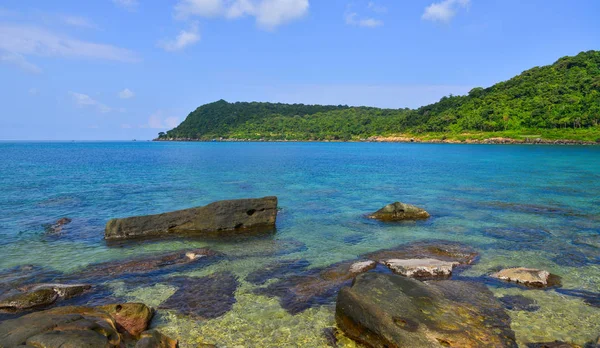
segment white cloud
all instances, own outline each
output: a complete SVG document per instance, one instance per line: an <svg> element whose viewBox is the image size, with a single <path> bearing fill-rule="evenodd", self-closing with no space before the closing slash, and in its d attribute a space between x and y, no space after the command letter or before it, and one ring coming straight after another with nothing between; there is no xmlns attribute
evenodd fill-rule
<svg viewBox="0 0 600 348"><path fill-rule="evenodd" d="M119 92L119 98L124 99L129 99L134 97L135 95L130 89L126 88L125 89Z"/></svg>
<svg viewBox="0 0 600 348"><path fill-rule="evenodd" d="M201 37L199 32L197 23L192 23L189 30L181 30L175 39L162 41L157 45L167 51L176 51L181 50L188 46L192 45L199 41Z"/></svg>
<svg viewBox="0 0 600 348"><path fill-rule="evenodd" d="M113 3L118 6L127 10L131 11L135 11L137 8L139 4L137 0L112 0Z"/></svg>
<svg viewBox="0 0 600 348"><path fill-rule="evenodd" d="M470 0L443 0L443 1L432 4L425 8L425 11L422 16L422 20L430 20L436 22L443 22L448 23L456 15L457 11L461 8L466 8L470 5Z"/></svg>
<svg viewBox="0 0 600 348"><path fill-rule="evenodd" d="M29 94L35 96L36 94L37 96L39 92L37 88L30 88L28 91Z"/></svg>
<svg viewBox="0 0 600 348"><path fill-rule="evenodd" d="M373 1L369 1L368 5L367 6L370 10L376 13L383 14L383 13L387 13L387 7L380 5Z"/></svg>
<svg viewBox="0 0 600 348"><path fill-rule="evenodd" d="M62 19L65 24L76 27L83 28L93 29L97 29L97 26L92 22L88 19L83 17L77 16L62 16Z"/></svg>
<svg viewBox="0 0 600 348"><path fill-rule="evenodd" d="M150 116L147 124L140 126L141 128L164 129L169 129L174 128L179 125L179 118L175 117L167 117L163 119L163 112L159 110Z"/></svg>
<svg viewBox="0 0 600 348"><path fill-rule="evenodd" d="M357 13L355 12L348 12L345 14L345 18L346 24L356 26L372 28L381 26L385 23L381 20L380 20L373 18L367 17L369 18L359 18Z"/></svg>
<svg viewBox="0 0 600 348"><path fill-rule="evenodd" d="M309 6L309 0L179 0L175 7L175 17L178 19L187 19L194 16L205 17L222 17L232 19L248 16L254 17L258 26L267 30L272 30L281 25L303 17L308 12Z"/></svg>
<svg viewBox="0 0 600 348"><path fill-rule="evenodd" d="M139 61L137 57L132 51L110 45L88 42L53 33L44 29L38 27L22 25L4 25L0 24L0 57L0 61L12 63L26 70L33 72L41 72L40 68L27 61L25 57L30 55L69 58L83 58L107 60L126 62L134 62Z"/></svg>
<svg viewBox="0 0 600 348"><path fill-rule="evenodd" d="M0 48L0 62L10 64L16 66L25 71L32 73L37 74L42 72L41 68L40 68L34 64L29 62L20 54L10 52L2 51Z"/></svg>
<svg viewBox="0 0 600 348"><path fill-rule="evenodd" d="M70 95L75 103L79 107L92 107L96 108L99 112L104 113L109 113L112 109L108 106L95 100L88 95L80 93L73 92L69 92Z"/></svg>

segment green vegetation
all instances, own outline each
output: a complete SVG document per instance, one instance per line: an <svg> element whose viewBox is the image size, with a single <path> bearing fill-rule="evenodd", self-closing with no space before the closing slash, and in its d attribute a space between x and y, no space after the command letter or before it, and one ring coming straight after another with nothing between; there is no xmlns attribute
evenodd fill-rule
<svg viewBox="0 0 600 348"><path fill-rule="evenodd" d="M368 107L328 106L270 103L229 103L223 100L201 106L187 116L185 121L171 131L159 134L159 139L193 139L208 140L218 138L230 139L301 140L359 140L374 136L410 136L425 139L482 139L492 137L504 137L518 139L528 137L541 137L545 139L567 139L593 141L600 138L600 51L587 51L573 57L563 57L552 65L530 69L511 79L488 88L474 88L465 96L444 96L439 102L416 109L383 109Z"/></svg>

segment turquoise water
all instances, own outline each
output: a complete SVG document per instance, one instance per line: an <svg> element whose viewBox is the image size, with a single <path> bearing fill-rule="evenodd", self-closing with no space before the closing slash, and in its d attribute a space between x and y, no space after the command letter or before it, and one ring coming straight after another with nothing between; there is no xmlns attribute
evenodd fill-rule
<svg viewBox="0 0 600 348"><path fill-rule="evenodd" d="M481 254L480 262L464 273L468 276L480 276L499 266L541 267L563 277L563 288L600 294L600 147L517 146L424 144L338 143L154 143L150 142L20 143L1 142L0 178L0 270L30 263L66 273L84 269L88 264L205 245L231 255L255 248L258 254L249 258L223 261L201 270L187 271L186 275L199 276L222 270L232 271L241 279L233 310L218 319L199 321L169 312L161 315L155 325L181 340L184 348L201 341L229 346L286 346L303 342L306 347L326 344L320 330L334 324L332 305L316 307L294 316L281 309L276 298L254 295L252 285L242 280L246 274L273 260L306 258L312 267L324 266L368 252L412 241L434 238L460 241L474 246ZM217 200L278 195L280 210L275 238L303 242L307 248L288 255L262 257L260 251L273 241L253 240L238 243L197 240L172 240L115 247L103 242L103 228L109 218L162 212L201 205ZM584 299L555 291L524 290L519 288L492 288L498 295L518 293L537 300L542 308L536 312L510 312L519 342L560 339L582 344L600 334L600 309L585 303ZM364 215L396 200L421 206L431 213L432 219L420 223L383 224L365 219ZM131 300L144 300L157 306L175 291L170 285L160 284L130 292L117 282L109 285ZM74 220L60 235L48 235L42 226L66 215ZM342 344L353 345L342 338Z"/></svg>

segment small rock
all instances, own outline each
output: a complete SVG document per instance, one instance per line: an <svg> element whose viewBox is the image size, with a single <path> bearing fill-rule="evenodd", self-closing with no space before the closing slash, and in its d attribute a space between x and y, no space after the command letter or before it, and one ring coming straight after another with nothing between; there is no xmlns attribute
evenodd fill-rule
<svg viewBox="0 0 600 348"><path fill-rule="evenodd" d="M170 338L155 330L144 331L140 336L140 340L136 343L135 348L178 348L178 341Z"/></svg>
<svg viewBox="0 0 600 348"><path fill-rule="evenodd" d="M117 325L119 332L126 333L134 337L138 337L143 332L147 329L150 322L154 314L153 309L142 303L125 303L123 304L114 304L97 307L100 309L105 311L113 317Z"/></svg>
<svg viewBox="0 0 600 348"><path fill-rule="evenodd" d="M352 264L349 269L350 273L362 273L375 268L377 263L375 261L369 260L368 261L364 261L358 262Z"/></svg>
<svg viewBox="0 0 600 348"><path fill-rule="evenodd" d="M54 224L50 224L44 225L44 227L47 233L53 234L57 234L61 232L62 232L63 226L67 225L68 224L73 220L67 217L63 217L55 222Z"/></svg>
<svg viewBox="0 0 600 348"><path fill-rule="evenodd" d="M206 255L201 254L193 252L189 251L191 252L186 252L185 255L189 260L195 260L202 257L205 257Z"/></svg>
<svg viewBox="0 0 600 348"><path fill-rule="evenodd" d="M516 311L523 311L532 312L536 311L540 309L540 307L535 300L526 297L521 295L505 295L507 296L500 297L499 300L504 306L506 309Z"/></svg>
<svg viewBox="0 0 600 348"><path fill-rule="evenodd" d="M418 207L411 205L399 202L395 202L386 206L374 213L368 216L369 218L376 219L384 221L396 221L409 220L426 219L430 217L430 214L424 210Z"/></svg>
<svg viewBox="0 0 600 348"><path fill-rule="evenodd" d="M449 262L428 258L426 259L392 259L384 261L383 262L387 267L395 273L401 275L414 278L424 278L428 279L435 278L448 278L451 276L453 267L459 264L458 262Z"/></svg>
<svg viewBox="0 0 600 348"><path fill-rule="evenodd" d="M510 282L520 283L521 284L532 287L539 287L541 288L556 285L551 273L543 270L518 267L520 268L514 268L504 269L498 272L491 274L491 277Z"/></svg>

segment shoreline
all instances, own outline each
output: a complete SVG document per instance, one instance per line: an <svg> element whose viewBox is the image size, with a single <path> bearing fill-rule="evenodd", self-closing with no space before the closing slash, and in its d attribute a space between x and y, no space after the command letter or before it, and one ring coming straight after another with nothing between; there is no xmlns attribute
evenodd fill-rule
<svg viewBox="0 0 600 348"><path fill-rule="evenodd" d="M600 142L566 139L553 139L533 138L515 139L511 138L495 137L483 139L467 139L463 140L453 139L444 139L440 138L434 139L425 139L416 137L374 136L365 139L355 140L299 140L277 139L239 139L235 138L206 139L177 138L161 139L158 138L151 140L156 142L298 142L309 143L313 142L352 143L411 143L434 144L458 144L475 145L479 144L484 145L584 145L589 146L600 145Z"/></svg>

